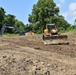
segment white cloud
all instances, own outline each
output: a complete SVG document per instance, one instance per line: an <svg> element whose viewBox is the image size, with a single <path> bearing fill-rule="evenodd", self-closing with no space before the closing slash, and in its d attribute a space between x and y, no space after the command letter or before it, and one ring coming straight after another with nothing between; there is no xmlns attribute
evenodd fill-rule
<svg viewBox="0 0 76 75"><path fill-rule="evenodd" d="M62 4L57 4L57 8L58 6L60 9L61 5Z"/></svg>
<svg viewBox="0 0 76 75"><path fill-rule="evenodd" d="M73 11L76 9L76 3L74 3L76 2L72 3L69 5L69 9Z"/></svg>
<svg viewBox="0 0 76 75"><path fill-rule="evenodd" d="M76 1L73 1L72 3L70 0L69 3L68 2L67 0L58 0L58 3L57 0L54 0L57 4L56 4L60 8L60 14L63 15L65 19L67 20L69 23L74 24L74 20L76 19ZM71 3L70 2L71 2ZM70 4L69 3L70 3ZM66 4L67 4L67 5ZM68 4L69 4L69 5Z"/></svg>
<svg viewBox="0 0 76 75"><path fill-rule="evenodd" d="M65 12L60 15L63 15L65 18L65 20L68 16L68 14L69 13Z"/></svg>
<svg viewBox="0 0 76 75"><path fill-rule="evenodd" d="M69 6L69 12L71 16L75 16L76 14L76 3L71 3Z"/></svg>
<svg viewBox="0 0 76 75"><path fill-rule="evenodd" d="M75 19L76 19L76 3L74 2L72 3L68 6L68 8L69 10L61 14L66 18L64 19L68 19L68 22L72 24L73 24Z"/></svg>
<svg viewBox="0 0 76 75"><path fill-rule="evenodd" d="M58 2L57 5L60 9L65 3L65 0L59 0L59 4Z"/></svg>
<svg viewBox="0 0 76 75"><path fill-rule="evenodd" d="M65 0L59 0L61 4L62 2L62 4L65 3Z"/></svg>

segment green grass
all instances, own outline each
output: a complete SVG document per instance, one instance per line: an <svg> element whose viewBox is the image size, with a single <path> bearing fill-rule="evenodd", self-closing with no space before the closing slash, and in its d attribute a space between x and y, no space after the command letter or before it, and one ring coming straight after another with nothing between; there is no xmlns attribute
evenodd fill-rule
<svg viewBox="0 0 76 75"><path fill-rule="evenodd" d="M76 33L76 32L75 28L74 30L70 30L65 32L66 33Z"/></svg>
<svg viewBox="0 0 76 75"><path fill-rule="evenodd" d="M3 36L19 36L19 34L14 34L4 33Z"/></svg>

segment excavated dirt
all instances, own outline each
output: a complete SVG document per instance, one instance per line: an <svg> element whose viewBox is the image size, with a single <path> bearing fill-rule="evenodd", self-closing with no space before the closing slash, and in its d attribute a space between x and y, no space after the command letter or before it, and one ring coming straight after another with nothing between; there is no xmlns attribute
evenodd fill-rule
<svg viewBox="0 0 76 75"><path fill-rule="evenodd" d="M70 42L69 45L44 45L42 41L42 35L25 36L21 36L9 37L0 37L0 75L76 75L76 33L71 33L66 35L68 35L68 41Z"/></svg>

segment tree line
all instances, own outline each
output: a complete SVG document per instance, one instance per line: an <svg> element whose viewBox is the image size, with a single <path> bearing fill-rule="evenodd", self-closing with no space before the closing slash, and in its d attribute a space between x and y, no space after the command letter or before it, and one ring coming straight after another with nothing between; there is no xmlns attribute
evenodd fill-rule
<svg viewBox="0 0 76 75"><path fill-rule="evenodd" d="M76 30L76 25L75 24L73 25L69 24L62 15L59 14L60 10L59 11L59 7L57 7L55 2L53 1L55 0L38 0L37 4L34 4L33 7L31 15L30 13L28 19L30 23L29 27L31 27L31 28L34 32L41 33L42 33L45 28L46 28L46 24L50 23L54 23L59 31L62 32L73 30ZM76 20L75 21L76 23Z"/></svg>
<svg viewBox="0 0 76 75"><path fill-rule="evenodd" d="M18 20L17 18L16 20L16 16L11 14L7 14L6 16L6 13L4 9L5 8L0 7L0 31L2 27L4 24L9 24L14 25L18 27L19 27L19 29L24 31L25 30L25 26L23 22ZM17 30L13 29L10 29L9 28L5 29L5 32L8 33L18 33Z"/></svg>
<svg viewBox="0 0 76 75"><path fill-rule="evenodd" d="M6 13L4 9L1 7L0 8L0 30L3 24L11 24L15 25L21 29L21 30L26 31L32 31L36 33L43 33L44 29L46 28L46 24L53 23L54 23L60 32L63 32L72 30L76 30L76 24L72 25L67 22L63 16L59 14L60 10L59 11L59 7L57 7L55 2L52 0L38 0L37 4L34 4L32 9L32 13L30 14L29 14L28 18L29 24L23 25L25 24L17 19L16 20L16 16L10 14L6 15L5 13ZM17 31L13 29L14 30L8 29L7 28L6 32L15 33L17 33ZM76 23L76 20L75 21Z"/></svg>

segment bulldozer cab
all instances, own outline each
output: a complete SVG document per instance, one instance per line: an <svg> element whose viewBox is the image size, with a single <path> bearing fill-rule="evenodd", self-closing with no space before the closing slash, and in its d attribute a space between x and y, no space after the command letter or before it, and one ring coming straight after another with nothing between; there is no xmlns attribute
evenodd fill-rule
<svg viewBox="0 0 76 75"><path fill-rule="evenodd" d="M56 24L47 24L48 31L50 32L51 30L56 28L55 25Z"/></svg>

